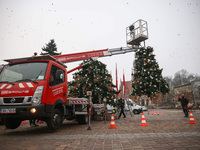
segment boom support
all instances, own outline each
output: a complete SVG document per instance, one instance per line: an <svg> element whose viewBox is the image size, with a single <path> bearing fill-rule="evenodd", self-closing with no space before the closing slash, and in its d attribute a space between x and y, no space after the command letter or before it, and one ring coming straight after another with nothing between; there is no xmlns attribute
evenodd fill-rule
<svg viewBox="0 0 200 150"><path fill-rule="evenodd" d="M136 50L136 49L129 47L120 47L122 48L107 49L97 50L85 52L76 53L63 55L59 55L53 56L55 58L59 61L63 63L65 63L70 62L83 60L97 57L103 57L115 55L120 54L124 54L130 52L135 52Z"/></svg>

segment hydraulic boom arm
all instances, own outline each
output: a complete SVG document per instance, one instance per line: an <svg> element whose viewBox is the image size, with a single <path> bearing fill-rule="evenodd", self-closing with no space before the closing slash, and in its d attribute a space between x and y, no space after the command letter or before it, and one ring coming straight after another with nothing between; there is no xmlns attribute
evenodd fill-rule
<svg viewBox="0 0 200 150"><path fill-rule="evenodd" d="M85 52L76 53L61 55L56 55L52 57L56 58L59 61L63 63L65 63L70 62L83 60L97 57L103 57L115 55L120 54L124 54L130 52L134 52L137 50L130 47L120 47L122 48L107 49L97 50Z"/></svg>

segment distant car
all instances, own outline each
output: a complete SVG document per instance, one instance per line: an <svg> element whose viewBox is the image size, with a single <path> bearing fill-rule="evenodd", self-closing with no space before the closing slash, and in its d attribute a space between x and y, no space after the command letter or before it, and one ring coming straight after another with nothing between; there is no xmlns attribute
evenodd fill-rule
<svg viewBox="0 0 200 150"><path fill-rule="evenodd" d="M194 110L198 108L200 106L198 106L194 104L190 104L189 106L189 103L187 109L190 110Z"/></svg>
<svg viewBox="0 0 200 150"><path fill-rule="evenodd" d="M181 105L177 105L175 106L177 109L181 109L183 107Z"/></svg>
<svg viewBox="0 0 200 150"><path fill-rule="evenodd" d="M141 106L143 111L147 111L147 107L143 106Z"/></svg>
<svg viewBox="0 0 200 150"><path fill-rule="evenodd" d="M130 111L134 113L135 114L139 114L143 112L141 111L143 111L141 106L137 105L132 99L126 99L125 102L125 109L126 111Z"/></svg>

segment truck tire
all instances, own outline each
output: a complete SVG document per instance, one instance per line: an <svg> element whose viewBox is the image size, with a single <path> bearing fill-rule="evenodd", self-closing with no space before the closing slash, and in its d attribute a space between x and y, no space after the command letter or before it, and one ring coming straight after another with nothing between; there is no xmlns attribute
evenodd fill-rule
<svg viewBox="0 0 200 150"><path fill-rule="evenodd" d="M134 114L139 114L139 111L135 109L133 111Z"/></svg>
<svg viewBox="0 0 200 150"><path fill-rule="evenodd" d="M63 116L61 112L59 111L61 110L55 109L52 114L51 117L49 117L46 121L47 125L50 130L55 130L59 128L62 124L63 120Z"/></svg>
<svg viewBox="0 0 200 150"><path fill-rule="evenodd" d="M4 119L5 127L8 129L15 129L19 127L21 123L21 120L16 118L6 118Z"/></svg>
<svg viewBox="0 0 200 150"><path fill-rule="evenodd" d="M87 124L89 119L89 116L87 115L79 115L78 117L77 115L77 120L79 124Z"/></svg>

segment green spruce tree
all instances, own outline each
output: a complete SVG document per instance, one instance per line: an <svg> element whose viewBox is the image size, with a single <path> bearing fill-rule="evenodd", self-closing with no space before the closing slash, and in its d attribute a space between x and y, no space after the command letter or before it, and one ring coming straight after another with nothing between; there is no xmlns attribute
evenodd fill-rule
<svg viewBox="0 0 200 150"><path fill-rule="evenodd" d="M132 85L133 89L133 93L132 94L137 96L146 95L149 97L155 96L159 93L165 94L169 92L169 87L167 83L163 77L162 76L162 69L160 69L158 64L156 61L155 56L153 53L153 48L149 47L145 48L141 48L137 50L135 54L134 69Z"/></svg>
<svg viewBox="0 0 200 150"><path fill-rule="evenodd" d="M47 55L48 54L52 56L55 55L59 55L62 53L57 53L57 49L56 44L54 40L55 39L51 39L49 43L45 45L47 46L45 47L43 47L42 50L43 52L44 50L44 54L42 51L41 54L39 55Z"/></svg>
<svg viewBox="0 0 200 150"><path fill-rule="evenodd" d="M104 98L108 99L107 100L107 103L112 105L115 106L114 100L115 96L120 92L115 91L113 87L117 87L111 83L111 76L108 72L106 68L106 65L99 61L95 61L93 62L88 64L84 66L77 72L73 74L74 81L70 82L69 86L71 86L70 91L70 96L73 97L88 97L87 95L87 91L92 91L92 102L95 103L102 103ZM83 62L85 63L88 62L87 60Z"/></svg>

